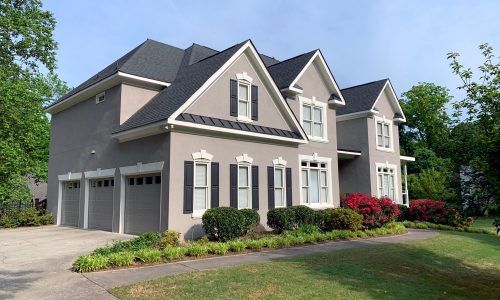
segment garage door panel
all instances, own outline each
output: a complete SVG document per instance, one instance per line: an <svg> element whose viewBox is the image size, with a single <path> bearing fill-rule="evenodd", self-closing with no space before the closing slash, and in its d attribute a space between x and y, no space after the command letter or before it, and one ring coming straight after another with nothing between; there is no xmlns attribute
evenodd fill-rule
<svg viewBox="0 0 500 300"><path fill-rule="evenodd" d="M61 199L61 224L64 225L78 227L79 217L79 210L80 188L80 182L76 181L71 181L67 182L63 182L62 192Z"/></svg>
<svg viewBox="0 0 500 300"><path fill-rule="evenodd" d="M125 202L125 212L124 227L125 233L135 234L139 234L150 231L159 231L160 204L161 186L160 174L154 174L152 175L134 176L128 177L126 181Z"/></svg>
<svg viewBox="0 0 500 300"><path fill-rule="evenodd" d="M112 230L113 202L114 180L111 178L105 179L91 180L89 190L89 228L110 231Z"/></svg>

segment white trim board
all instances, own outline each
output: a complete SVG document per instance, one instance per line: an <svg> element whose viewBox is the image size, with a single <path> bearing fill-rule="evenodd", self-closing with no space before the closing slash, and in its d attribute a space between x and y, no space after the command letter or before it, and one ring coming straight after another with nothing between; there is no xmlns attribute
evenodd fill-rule
<svg viewBox="0 0 500 300"><path fill-rule="evenodd" d="M114 177L116 170L116 168L106 169L102 169L98 168L94 171L85 171L84 174L86 179L102 178L109 177Z"/></svg>
<svg viewBox="0 0 500 300"><path fill-rule="evenodd" d="M368 111L363 111L357 112L341 115L337 115L336 118L336 122L340 122L354 119L368 117L372 117L379 114L379 112L375 110L366 110Z"/></svg>
<svg viewBox="0 0 500 300"><path fill-rule="evenodd" d="M319 64L321 71L322 75L327 77L329 80L331 92L336 92L339 96L341 101L331 101L338 106L345 106L345 101L339 88L320 50L317 50L316 52L294 80L287 89L292 90L294 86L295 86L301 77L312 63L317 60L319 60Z"/></svg>
<svg viewBox="0 0 500 300"><path fill-rule="evenodd" d="M372 106L371 111L375 110L375 107L379 100L382 94L385 92L386 88L389 88L390 93L388 99L392 102L392 106L395 106L400 114L401 114L402 118L397 118L396 120L400 122L406 122L406 118L402 109L399 103L398 98L390 82L390 80L387 80L384 86L381 90L376 100Z"/></svg>

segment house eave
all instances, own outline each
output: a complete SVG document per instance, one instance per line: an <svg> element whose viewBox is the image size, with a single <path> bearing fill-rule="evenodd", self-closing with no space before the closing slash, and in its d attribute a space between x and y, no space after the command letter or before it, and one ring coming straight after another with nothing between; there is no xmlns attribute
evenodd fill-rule
<svg viewBox="0 0 500 300"><path fill-rule="evenodd" d="M338 122L350 120L360 118L372 117L379 114L380 113L376 110L372 110L374 109L370 110L357 112L341 115L337 115L336 120Z"/></svg>

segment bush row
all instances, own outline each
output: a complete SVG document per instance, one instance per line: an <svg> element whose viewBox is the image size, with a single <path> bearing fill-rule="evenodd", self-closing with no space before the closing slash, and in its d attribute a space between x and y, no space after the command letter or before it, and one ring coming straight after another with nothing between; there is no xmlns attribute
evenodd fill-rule
<svg viewBox="0 0 500 300"><path fill-rule="evenodd" d="M453 227L448 225L431 223L432 222L410 221L405 221L401 223L407 228L422 229L433 229L437 230L456 231L460 232L479 233L485 234L496 235L495 232L486 229L469 227Z"/></svg>
<svg viewBox="0 0 500 300"><path fill-rule="evenodd" d="M371 230L362 231L340 230L335 230L327 232L320 232L319 228L313 225L305 225L298 228L293 231L289 231L280 235L270 236L257 239L239 239L226 242L210 242L204 241L194 242L190 242L183 245L174 246L169 244L164 249L150 248L143 248L135 251L129 250L124 250L117 252L94 251L92 254L80 256L73 264L73 270L77 272L90 272L108 268L129 266L137 264L147 264L171 261L181 259L187 256L194 257L201 257L209 254L218 255L223 255L229 252L241 252L245 250L260 250L264 248L270 249L287 247L319 242L357 238L362 238L381 235L402 233L404 230L404 226L400 224L389 224L383 227Z"/></svg>
<svg viewBox="0 0 500 300"><path fill-rule="evenodd" d="M25 209L11 209L5 212L0 215L0 228L11 228L25 226L39 226L44 225L53 224L53 219L52 214L48 214L43 210L38 210L35 208L29 208Z"/></svg>
<svg viewBox="0 0 500 300"><path fill-rule="evenodd" d="M257 211L253 209L243 209L239 210L232 207L219 207L215 208L209 209L203 214L202 219L203 228L209 239L219 241L227 241L244 235L254 230L260 221L260 217Z"/></svg>
<svg viewBox="0 0 500 300"><path fill-rule="evenodd" d="M395 221L400 213L400 211L397 204L390 199L385 197L379 198L365 195L364 193L352 193L341 198L341 207L349 208L363 216L363 228L377 228L389 223Z"/></svg>

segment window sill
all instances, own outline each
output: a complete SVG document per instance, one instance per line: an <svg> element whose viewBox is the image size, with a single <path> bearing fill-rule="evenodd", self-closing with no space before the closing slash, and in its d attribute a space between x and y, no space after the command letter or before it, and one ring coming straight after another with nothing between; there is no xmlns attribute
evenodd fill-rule
<svg viewBox="0 0 500 300"><path fill-rule="evenodd" d="M300 205L302 205L306 206L315 210L319 210L329 208L334 208L336 207L332 204L310 204L304 203Z"/></svg>
<svg viewBox="0 0 500 300"><path fill-rule="evenodd" d="M238 116L236 120L239 122L248 123L253 123L253 120L247 117Z"/></svg>
<svg viewBox="0 0 500 300"><path fill-rule="evenodd" d="M308 136L309 140L311 141L323 143L328 143L329 141L328 139L312 136Z"/></svg>
<svg viewBox="0 0 500 300"><path fill-rule="evenodd" d="M390 148L385 148L377 146L377 150L380 151L384 152L393 153L394 151L394 149Z"/></svg>
<svg viewBox="0 0 500 300"><path fill-rule="evenodd" d="M206 210L202 210L200 211L194 211L191 216L192 216L192 219L201 219Z"/></svg>

